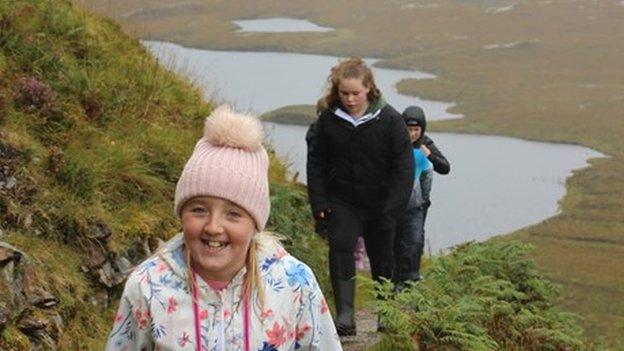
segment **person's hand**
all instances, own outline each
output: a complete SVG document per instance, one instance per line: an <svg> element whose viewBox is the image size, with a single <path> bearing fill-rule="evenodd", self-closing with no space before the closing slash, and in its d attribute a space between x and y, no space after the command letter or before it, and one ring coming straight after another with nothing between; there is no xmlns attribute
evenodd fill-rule
<svg viewBox="0 0 624 351"><path fill-rule="evenodd" d="M431 153L430 149L425 145L424 144L420 146L421 149L425 156L428 157Z"/></svg>
<svg viewBox="0 0 624 351"><path fill-rule="evenodd" d="M323 220L326 218L326 214L332 211L328 209L323 209L325 210L321 210L314 213L313 216L315 220Z"/></svg>
<svg viewBox="0 0 624 351"><path fill-rule="evenodd" d="M423 199L423 208L427 209L431 206L431 202L430 199Z"/></svg>
<svg viewBox="0 0 624 351"><path fill-rule="evenodd" d="M322 238L326 240L328 239L328 235L327 222L325 219L315 219L314 224L314 231Z"/></svg>
<svg viewBox="0 0 624 351"><path fill-rule="evenodd" d="M322 210L315 213L314 216L314 231L322 238L326 240L328 239L328 233L326 215L331 211L328 209L324 210Z"/></svg>

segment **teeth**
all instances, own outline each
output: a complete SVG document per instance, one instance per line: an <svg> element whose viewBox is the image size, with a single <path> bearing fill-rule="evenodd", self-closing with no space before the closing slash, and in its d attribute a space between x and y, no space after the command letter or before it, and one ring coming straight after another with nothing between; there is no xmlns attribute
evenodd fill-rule
<svg viewBox="0 0 624 351"><path fill-rule="evenodd" d="M202 242L210 247L216 248L225 246L226 244L226 243L218 241L202 240Z"/></svg>

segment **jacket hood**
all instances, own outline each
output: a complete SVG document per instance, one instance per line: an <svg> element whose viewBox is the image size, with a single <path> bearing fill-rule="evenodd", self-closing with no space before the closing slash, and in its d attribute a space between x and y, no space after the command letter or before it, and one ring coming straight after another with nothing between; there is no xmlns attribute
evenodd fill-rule
<svg viewBox="0 0 624 351"><path fill-rule="evenodd" d="M370 102L364 114L364 116L368 115L372 115L376 114L379 110L383 109L387 104L386 100L382 97ZM340 102L338 104L334 106L334 107L330 109L335 112L337 110L335 109L340 109L344 111L347 111L346 107Z"/></svg>
<svg viewBox="0 0 624 351"><path fill-rule="evenodd" d="M371 102L368 107L365 113L366 114L373 114L382 109L387 105L387 103L383 97L379 97L379 98Z"/></svg>
<svg viewBox="0 0 624 351"><path fill-rule="evenodd" d="M404 121L407 126L421 126L421 137L413 144L422 144L425 135L426 127L426 120L424 112L421 107L415 106L409 106L402 112L402 117Z"/></svg>
<svg viewBox="0 0 624 351"><path fill-rule="evenodd" d="M169 267L174 274L186 280L186 260L184 246L185 243L183 233L179 233L164 244L159 250L157 254Z"/></svg>

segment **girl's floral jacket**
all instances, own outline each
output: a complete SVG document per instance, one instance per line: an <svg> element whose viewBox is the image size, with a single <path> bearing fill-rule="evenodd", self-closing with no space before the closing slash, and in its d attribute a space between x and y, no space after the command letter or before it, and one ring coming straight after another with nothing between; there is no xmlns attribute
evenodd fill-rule
<svg viewBox="0 0 624 351"><path fill-rule="evenodd" d="M244 317L241 293L245 267L236 275L227 287L218 292L212 289L198 276L198 308L195 314L187 277L183 236L179 234L164 245L163 250L137 267L127 281L105 350L197 350L195 331L199 329L201 350L244 350ZM265 291L265 305L261 307L256 294L252 294L248 304L248 319L249 350L257 351L280 350L342 350L325 300L312 272L307 266L287 253L274 239L261 235L257 261ZM197 329L195 320L199 321Z"/></svg>

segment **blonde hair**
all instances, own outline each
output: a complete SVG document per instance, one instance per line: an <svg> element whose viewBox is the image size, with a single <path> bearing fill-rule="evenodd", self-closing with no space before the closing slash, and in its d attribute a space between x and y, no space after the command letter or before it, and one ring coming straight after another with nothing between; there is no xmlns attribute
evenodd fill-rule
<svg viewBox="0 0 624 351"><path fill-rule="evenodd" d="M323 97L319 99L318 98L316 105L316 117L319 117L320 115L323 111L324 110L328 108L328 106L324 97Z"/></svg>
<svg viewBox="0 0 624 351"><path fill-rule="evenodd" d="M381 97L381 93L376 85L372 71L360 57L352 57L346 59L340 60L338 64L331 68L330 74L328 78L328 87L325 96L320 99L324 100L324 105L328 107L334 107L338 105L340 101L339 94L339 85L342 79L355 78L361 78L364 86L370 89L367 98L369 102L375 101Z"/></svg>

